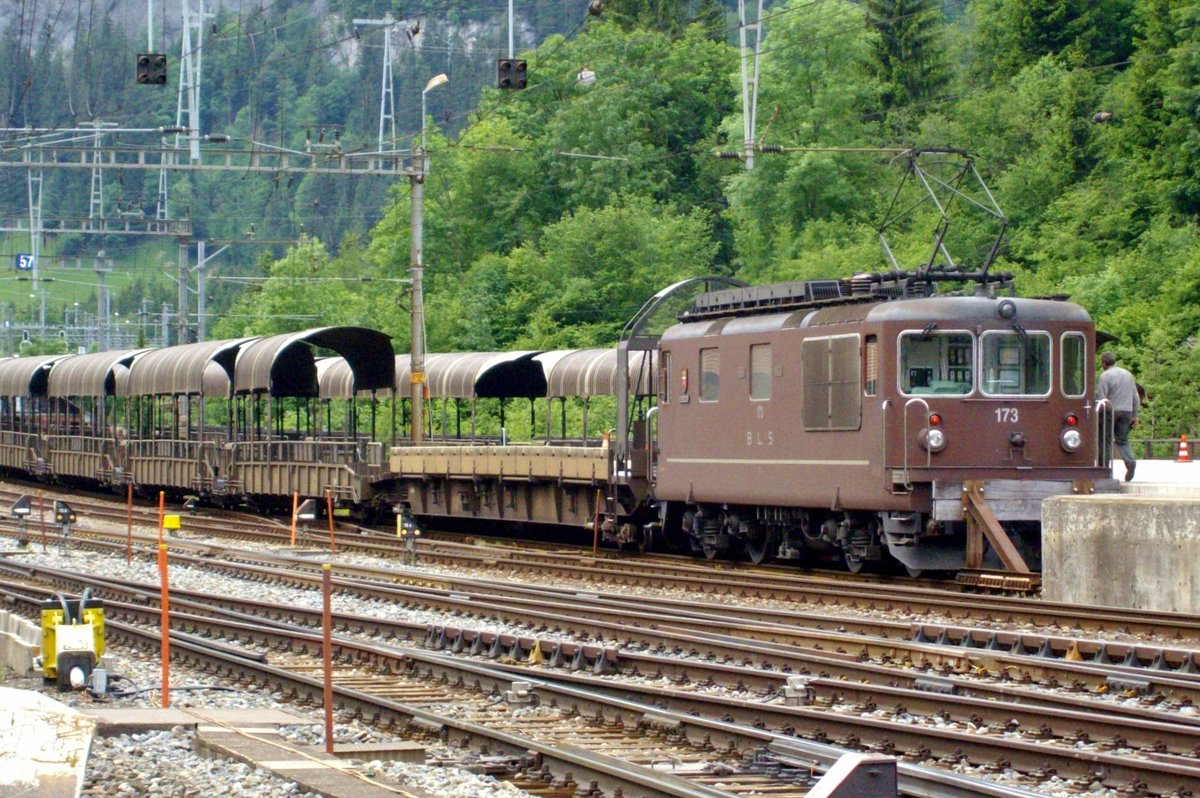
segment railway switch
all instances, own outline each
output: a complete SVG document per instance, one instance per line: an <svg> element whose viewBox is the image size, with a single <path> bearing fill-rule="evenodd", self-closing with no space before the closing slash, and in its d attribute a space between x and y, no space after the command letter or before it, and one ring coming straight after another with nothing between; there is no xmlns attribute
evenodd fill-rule
<svg viewBox="0 0 1200 798"><path fill-rule="evenodd" d="M42 642L41 667L44 679L57 682L59 690L80 689L84 687L105 651L105 618L103 602L90 596L90 591L85 591L81 599L71 600L60 594L54 598L43 602L41 616Z"/></svg>

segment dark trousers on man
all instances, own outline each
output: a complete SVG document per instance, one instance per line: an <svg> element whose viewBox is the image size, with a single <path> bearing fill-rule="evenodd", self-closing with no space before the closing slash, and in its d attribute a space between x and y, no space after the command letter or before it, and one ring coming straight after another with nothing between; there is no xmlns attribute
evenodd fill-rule
<svg viewBox="0 0 1200 798"><path fill-rule="evenodd" d="M1127 411L1117 411L1114 415L1114 442L1126 466L1125 480L1129 481L1133 478L1136 462L1128 437L1132 427L1132 413Z"/></svg>

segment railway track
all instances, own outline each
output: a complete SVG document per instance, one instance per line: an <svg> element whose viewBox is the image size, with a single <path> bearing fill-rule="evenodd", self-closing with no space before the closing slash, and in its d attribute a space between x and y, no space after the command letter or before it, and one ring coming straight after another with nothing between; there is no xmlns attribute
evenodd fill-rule
<svg viewBox="0 0 1200 798"><path fill-rule="evenodd" d="M923 586L790 573L783 569L703 564L673 558L595 557L569 552L422 539L417 545L417 561L423 565L483 569L491 576L510 576L521 579L553 577L562 580L630 588L666 589L689 594L706 594L715 600L748 599L780 605L786 609L760 611L755 621L784 616L843 632L862 622L846 616L830 617L830 608L860 613L905 613L924 620L908 629L908 637L991 650L1031 648L1044 656L1122 661L1131 666L1186 667L1169 653L1173 643L1200 642L1200 619L1188 615L1106 607L1084 607L996 595L965 594ZM290 544L290 528L268 519L221 511L212 516L186 515L188 533L272 545ZM341 531L335 534L339 551L397 560L404 556L394 536ZM87 499L85 517L126 524L126 508L113 502ZM990 635L975 624L1025 627L1020 638ZM327 532L301 532L301 542L327 546ZM157 508L135 508L136 521L157 524ZM0 501L17 498L17 493L0 488ZM1104 641L1092 639L1099 634L1123 639ZM453 590L455 580L447 577L443 582ZM1046 635L1044 629L1062 630L1060 634ZM77 535L88 531L82 526L72 530Z"/></svg>
<svg viewBox="0 0 1200 798"><path fill-rule="evenodd" d="M1086 714L1058 711L1042 712L1027 706L997 705L987 709L984 701L959 703L955 710L941 709L936 716L938 723L950 722L956 710L966 731L957 732L972 738L977 747L962 755L976 764L998 766L1002 762L1020 761L1024 772L1041 779L1051 771L1091 783L1100 769L1109 775L1103 777L1110 786L1129 786L1133 769L1146 768L1154 772L1160 764L1167 771L1147 777L1159 794L1171 794L1170 778L1197 775L1171 769L1195 761L1197 727L1144 718L1127 718L1126 722L1090 723ZM750 716L731 715L750 724L757 719L787 734L794 733L801 722L816 727L816 739L835 739L847 745L855 741L877 750L919 753L930 746L928 738L939 738L936 728L915 730L909 716L913 706L937 704L938 698L916 684L914 688L877 689L872 698L854 697L852 692L837 693L829 680L806 680L802 685L788 684L788 674L780 673L774 688L776 695L791 688L801 694L795 705L776 708L764 703L761 694L751 702ZM509 640L494 636L486 650L502 652L512 667L527 667L531 663L564 658L562 651L511 635ZM292 606L268 608L266 614L289 618L288 626L315 622L311 614ZM1137 766L1126 764L1123 771L1106 750L1117 751L1135 745ZM426 628L426 640L445 647L447 640L466 641L463 630L456 636ZM608 665L598 670L619 671L617 664L628 668L630 663L619 657L607 657L603 648L591 657ZM381 634L374 621L347 617L342 623L361 629L364 634ZM678 695L654 693L651 686L634 688L622 682L622 690L651 690L651 702L688 700ZM1032 737L1024 731L1013 752L1005 735L1015 731L1013 713L1019 713L1018 728L1033 730ZM237 602L251 629L261 624L262 610L246 614L247 606ZM951 734L939 743L962 753L966 740ZM1062 748L1054 754L1075 763L1062 764L1045 752L1037 765L1031 760L1041 751L1054 749L1056 744ZM542 667L542 678L572 680L603 677L581 676L580 670L547 678ZM714 682L712 669L697 683L694 670L690 682L704 686ZM358 589L354 580L340 580L339 590ZM154 592L153 584L129 588L144 595ZM282 574L255 571L259 579L279 579ZM712 663L726 669L725 677L733 676L736 669L726 664ZM952 755L947 750L931 748L940 758ZM70 579L65 575L39 574L42 578ZM420 631L410 628L403 634L414 639ZM984 735L969 726L991 726ZM727 707L715 716L726 717L732 710ZM96 586L102 591L114 589L110 584ZM889 702L886 710L879 710L881 699ZM681 705L680 712L701 711ZM728 698L734 708L741 699ZM894 716L881 721L879 714ZM1156 762L1150 766L1142 764L1144 760Z"/></svg>
<svg viewBox="0 0 1200 798"><path fill-rule="evenodd" d="M564 795L578 795L577 786L613 794L705 798L768 794L782 798L802 798L843 751L827 745L816 745L731 720L714 721L616 694L600 680L581 686L515 679L510 672L424 652L362 643L340 637L334 642L336 705L387 730L482 748L507 779L544 786L546 771L556 774ZM320 635L300 628L176 613L173 619L194 631L171 630L172 652L181 662L223 677L280 691L286 699L306 704L320 703ZM906 764L903 769L904 795L926 796L975 795L1019 798L1030 795L1026 790ZM108 601L110 637L150 650L159 645L156 608ZM35 612L42 592L11 587L4 592L9 601Z"/></svg>
<svg viewBox="0 0 1200 798"><path fill-rule="evenodd" d="M1187 648L1126 643L1021 632L827 616L791 611L737 607L699 608L692 602L641 596L608 595L468 579L405 575L385 568L339 563L338 574L377 583L407 582L409 588L388 593L381 597L454 612L491 613L513 622L540 621L545 625L565 624L576 632L602 638L613 637L653 646L655 637L635 636L637 628L653 628L658 639L677 631L676 643L725 658L757 654L753 661L773 667L785 667L808 654L817 669L833 667L824 660L841 658L837 671L846 678L862 679L865 675L846 660L926 668L947 675L980 669L1017 682L1081 684L1091 689L1154 690L1182 702L1200 703L1197 676L1200 654ZM271 569L286 568L292 572L272 572L269 577L305 584L293 571L309 571L308 583L317 578L317 564L305 557L238 551L227 556L238 562ZM204 567L213 567L213 544L172 541L176 550L190 550L204 558ZM117 535L89 531L88 535L120 545ZM748 639L764 643L757 651L742 648ZM786 647L772 653L770 646Z"/></svg>

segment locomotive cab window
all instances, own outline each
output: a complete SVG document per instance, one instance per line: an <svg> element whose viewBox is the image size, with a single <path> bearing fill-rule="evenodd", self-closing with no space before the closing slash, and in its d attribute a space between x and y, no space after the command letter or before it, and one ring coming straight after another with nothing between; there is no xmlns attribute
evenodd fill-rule
<svg viewBox="0 0 1200 798"><path fill-rule="evenodd" d="M1063 335L1061 343L1061 389L1064 396L1071 397L1083 397L1086 392L1086 339L1082 333L1070 332Z"/></svg>
<svg viewBox="0 0 1200 798"><path fill-rule="evenodd" d="M1044 396L1050 392L1050 336L1044 332L1017 332L996 331L984 333L981 340L981 369L983 394L991 396Z"/></svg>
<svg viewBox="0 0 1200 798"><path fill-rule="evenodd" d="M899 344L899 380L901 392L909 395L928 394L967 395L974 391L974 337L968 332L936 332L914 331L901 334Z"/></svg>

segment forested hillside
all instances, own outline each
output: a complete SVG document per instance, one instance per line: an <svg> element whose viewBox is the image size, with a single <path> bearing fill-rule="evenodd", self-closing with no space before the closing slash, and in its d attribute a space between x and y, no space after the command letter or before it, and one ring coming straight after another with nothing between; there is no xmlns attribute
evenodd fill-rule
<svg viewBox="0 0 1200 798"><path fill-rule="evenodd" d="M432 172L426 184L426 311L430 351L605 345L649 294L680 277L716 272L758 281L844 276L887 266L876 231L903 173L893 155L865 150L893 147L954 147L970 151L1010 222L995 268L1014 271L1021 294L1067 294L1090 310L1153 398L1141 434L1164 437L1193 429L1200 412L1200 361L1195 346L1200 317L1200 7L1175 0L788 0L767 5L757 132L761 144L784 149L758 155L752 171L713 152L741 149L742 125L736 15L731 3L676 0L607 0L600 15L588 16L585 1L518 5L530 81L525 91L482 90L503 35L501 3L426 5L426 25L451 25L458 44L402 50L395 75L409 86L403 126L410 137L419 127L419 88L432 73L449 72L452 84L431 94ZM220 225L304 229L301 243L258 265L274 278L240 297L217 335L275 332L290 324L267 314L318 313L325 324L370 324L392 333L400 350L408 343L407 297L396 284L310 278L405 277L409 259L409 186L306 180L297 185L230 190L227 183L196 181L177 193ZM307 49L269 37L234 37L236 46L213 52L208 114L237 133L301 145L308 120L340 120L362 140L373 135L378 104L378 51L359 58L345 20L388 10L355 0L325 18L289 11L281 1L256 14L298 14L289 30L311 27ZM968 265L980 261L995 231L987 217L964 214L954 222L958 258ZM928 255L934 219L916 212L897 233L895 253L914 267ZM480 47L472 83L459 56L471 40ZM245 25L245 13L218 17L218 32ZM597 76L591 84L576 80L585 67ZM89 101L109 95L96 86Z"/></svg>

